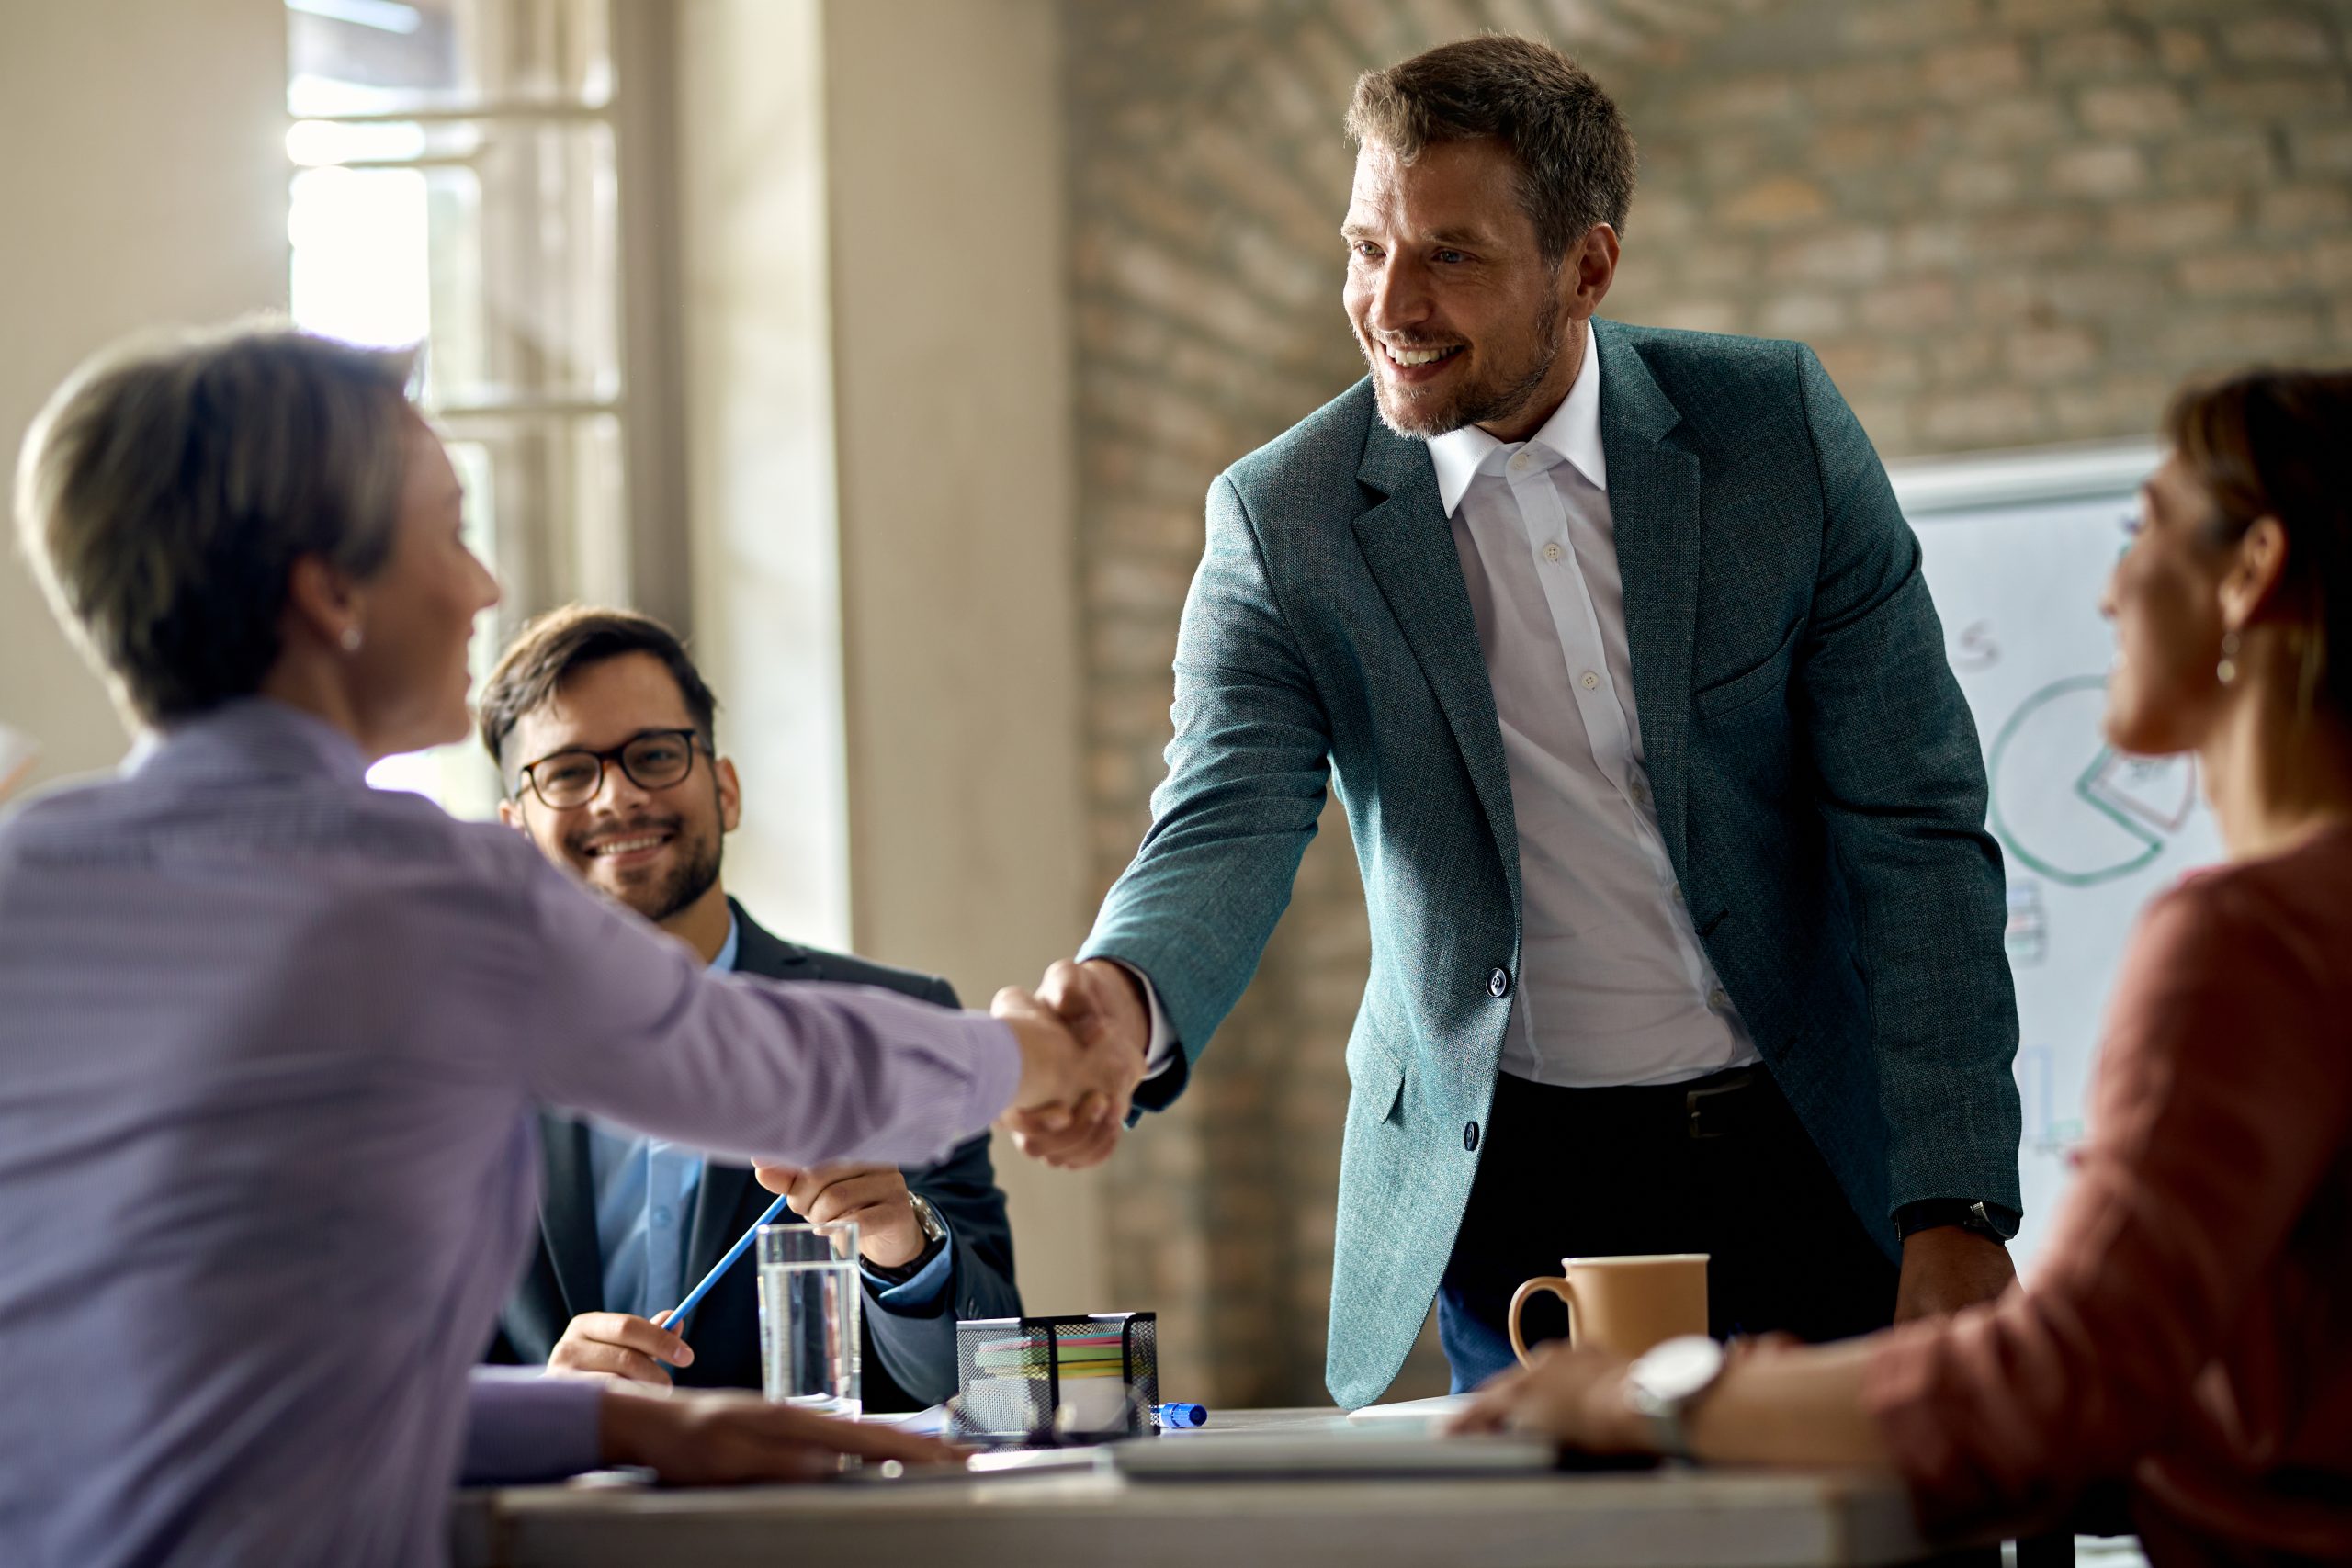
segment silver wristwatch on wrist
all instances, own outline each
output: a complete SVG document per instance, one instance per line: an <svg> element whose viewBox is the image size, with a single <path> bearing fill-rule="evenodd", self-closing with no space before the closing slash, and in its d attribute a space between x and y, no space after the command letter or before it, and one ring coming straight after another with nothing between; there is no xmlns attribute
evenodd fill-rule
<svg viewBox="0 0 2352 1568"><path fill-rule="evenodd" d="M1643 1419L1657 1450L1668 1456L1688 1460L1692 1457L1684 1423L1687 1414L1718 1380L1727 1359L1724 1346L1702 1334L1667 1339L1634 1361L1625 1373L1624 1393L1627 1407Z"/></svg>
<svg viewBox="0 0 2352 1568"><path fill-rule="evenodd" d="M910 1207L917 1220L924 1239L923 1245L914 1258L903 1265L884 1267L867 1264L866 1271L883 1282L893 1285L905 1283L938 1255L948 1235L947 1226L933 1203L922 1195L910 1191L908 1195Z"/></svg>
<svg viewBox="0 0 2352 1568"><path fill-rule="evenodd" d="M930 1252L947 1237L947 1227L933 1202L922 1194L910 1192L910 1202L915 1213L925 1239L925 1251Z"/></svg>

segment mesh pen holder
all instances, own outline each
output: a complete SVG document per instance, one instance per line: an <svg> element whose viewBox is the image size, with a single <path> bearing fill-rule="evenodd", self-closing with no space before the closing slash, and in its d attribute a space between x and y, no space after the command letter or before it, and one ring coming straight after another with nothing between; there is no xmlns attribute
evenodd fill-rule
<svg viewBox="0 0 2352 1568"><path fill-rule="evenodd" d="M1155 1314L1116 1314L967 1320L957 1325L958 1395L950 1407L949 1436L962 1440L1001 1446L1060 1447L1157 1434L1154 1408L1158 1403Z"/></svg>

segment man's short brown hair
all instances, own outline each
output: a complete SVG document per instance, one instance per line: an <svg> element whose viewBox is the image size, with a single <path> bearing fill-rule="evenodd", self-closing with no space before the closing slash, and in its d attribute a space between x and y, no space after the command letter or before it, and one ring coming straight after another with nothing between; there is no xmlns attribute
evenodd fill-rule
<svg viewBox="0 0 2352 1568"><path fill-rule="evenodd" d="M1520 165L1521 205L1534 224L1544 258L1555 265L1588 230L1601 222L1623 232L1635 182L1635 145L1613 101L1590 74L1555 47L1518 37L1488 35L1441 46L1358 79L1345 122L1349 137L1360 146L1377 143L1408 164L1429 145L1491 138L1506 146Z"/></svg>
<svg viewBox="0 0 2352 1568"><path fill-rule="evenodd" d="M706 746L715 750L716 698L697 670L679 636L654 617L627 610L573 605L549 612L528 622L503 655L478 700L479 730L481 740L504 779L509 774L503 749L522 719L551 700L575 673L593 665L632 653L650 654L667 668Z"/></svg>

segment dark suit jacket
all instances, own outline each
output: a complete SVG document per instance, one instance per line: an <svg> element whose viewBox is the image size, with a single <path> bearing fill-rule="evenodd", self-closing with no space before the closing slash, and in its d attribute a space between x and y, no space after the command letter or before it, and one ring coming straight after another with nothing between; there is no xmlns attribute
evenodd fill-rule
<svg viewBox="0 0 2352 1568"><path fill-rule="evenodd" d="M957 1319L1020 1314L1005 1196L996 1184L985 1132L936 1165L905 1169L909 1188L932 1201L948 1226L954 1257L950 1280L932 1311L920 1314L894 1312L878 1303L879 1289L868 1280L862 1314L864 1402L868 1410L914 1410L940 1402L956 1391L955 1325ZM540 1118L544 1168L539 1245L520 1287L504 1310L488 1359L500 1362L544 1362L572 1315L604 1309L587 1127L572 1117L547 1111ZM696 1359L673 1374L679 1386L759 1388L761 1382L755 1269L747 1258L739 1262L697 1307L687 1335ZM948 981L785 942L759 926L730 899L740 933L737 972L777 980L876 985L952 1008L959 1002ZM698 1280L774 1200L743 1167L705 1162L684 1259L688 1284Z"/></svg>

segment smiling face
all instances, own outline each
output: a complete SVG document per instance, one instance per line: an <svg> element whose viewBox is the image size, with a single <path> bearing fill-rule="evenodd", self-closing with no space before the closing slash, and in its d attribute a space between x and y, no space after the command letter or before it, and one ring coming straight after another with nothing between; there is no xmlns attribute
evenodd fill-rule
<svg viewBox="0 0 2352 1568"><path fill-rule="evenodd" d="M2168 459L2143 488L2132 542L2113 570L2099 607L2115 626L2117 648L2103 724L2106 739L2120 750L2143 755L2171 754L2199 746L2223 705L2225 689L2216 674L2225 626L2223 586L2235 556L2205 537L2215 507L2177 459Z"/></svg>
<svg viewBox="0 0 2352 1568"><path fill-rule="evenodd" d="M1366 142L1359 155L1343 234L1349 254L1344 303L1372 374L1381 419L1398 434L1423 439L1477 423L1506 440L1523 439L1566 396L1577 368L1577 266L1548 264L1520 197L1518 166L1501 142L1476 139L1428 145L1408 166L1377 142Z"/></svg>
<svg viewBox="0 0 2352 1568"><path fill-rule="evenodd" d="M500 808L506 820L524 829L548 857L656 923L670 922L725 898L719 882L722 840L740 821L740 794L732 763L707 756L697 740L694 762L683 779L666 787L647 789L627 777L616 757L605 760L599 791L582 806L551 808L526 784ZM649 731L695 729L695 722L675 681L659 659L647 652L628 652L581 667L565 679L551 700L520 716L504 748L512 776L525 766L565 750L609 751Z"/></svg>

